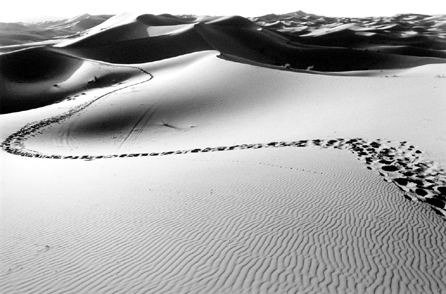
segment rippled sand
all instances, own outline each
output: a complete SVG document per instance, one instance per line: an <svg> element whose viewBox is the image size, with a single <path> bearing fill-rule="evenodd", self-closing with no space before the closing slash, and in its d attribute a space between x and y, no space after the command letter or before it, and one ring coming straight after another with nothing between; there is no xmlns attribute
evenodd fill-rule
<svg viewBox="0 0 446 294"><path fill-rule="evenodd" d="M68 293L189 293L284 293L288 291L307 293L335 292L376 293L439 293L444 288L446 229L444 221L423 204L407 201L395 186L382 180L375 172L367 169L350 154L342 150L285 147L280 149L237 150L229 152L193 154L163 157L84 162L50 161L42 166L39 159L23 159L7 158L6 163L13 164L31 160L27 169L4 185L3 214L2 276L1 289L7 293L42 293L56 289Z"/></svg>

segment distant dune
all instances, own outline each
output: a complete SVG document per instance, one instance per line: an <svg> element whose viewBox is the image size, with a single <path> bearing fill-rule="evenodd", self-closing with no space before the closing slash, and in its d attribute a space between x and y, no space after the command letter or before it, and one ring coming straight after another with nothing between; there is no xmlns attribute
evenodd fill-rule
<svg viewBox="0 0 446 294"><path fill-rule="evenodd" d="M0 264L0 293L173 293L443 293L446 289L446 85L446 15L406 14L380 18L347 18L325 17L299 11L282 15L270 14L253 18L226 16L161 15L125 13L114 16L83 16L55 22L0 24L0 177L1 181Z"/></svg>
<svg viewBox="0 0 446 294"><path fill-rule="evenodd" d="M45 105L61 99L73 90L53 88L65 76L73 73L72 65L82 63L81 59L92 59L105 62L125 64L152 62L203 50L217 50L227 59L242 62L252 62L267 66L281 66L289 69L338 72L345 71L398 69L446 62L446 38L443 28L446 18L440 16L402 15L391 18L367 18L363 19L335 18L325 18L299 12L280 16L268 15L249 20L238 16L222 17L186 17L167 15L143 15L125 14L112 18L84 15L69 20L31 24L3 24L7 29L2 30L5 35L0 40L4 44L11 42L15 44L20 43L22 47L6 46L3 50L31 47L28 51L14 51L0 56L2 83L2 113L18 111ZM59 40L54 46L42 46L23 43L23 38L16 42L11 39L19 32L31 35L30 40L42 40L57 36ZM46 81L28 84L28 80L32 75ZM27 99L30 92L42 98L36 99ZM61 38L61 34L73 34L67 40ZM37 68L45 65L45 76ZM76 35L77 31L85 31Z"/></svg>
<svg viewBox="0 0 446 294"><path fill-rule="evenodd" d="M101 15L92 16L92 15L85 14L69 19L65 20L49 21L29 23L0 23L0 46L26 44L32 42L71 36L98 25L103 22L111 16Z"/></svg>
<svg viewBox="0 0 446 294"><path fill-rule="evenodd" d="M337 19L327 23L321 17L313 22L307 17L286 19L273 26L261 17L256 18L254 22L238 16L217 18L216 17L191 19L169 16L144 15L131 22L103 30L66 45L58 45L61 51L81 57L97 59L108 62L127 63L139 63L163 59L201 50L217 50L222 53L272 65L282 65L289 64L292 68L305 69L311 66L315 70L332 71L401 68L433 63L444 63L446 42L442 29L437 29L435 25L444 22L444 18L429 21L424 19L407 21L406 27L388 27L388 23L405 21L403 16L392 19L378 19L369 24L368 19L364 20ZM151 37L149 27L171 27L186 24L194 24L185 30ZM423 27L417 31L410 30L409 26ZM305 25L305 30L291 31ZM360 34L365 31L370 35ZM126 54L130 49L133 54Z"/></svg>

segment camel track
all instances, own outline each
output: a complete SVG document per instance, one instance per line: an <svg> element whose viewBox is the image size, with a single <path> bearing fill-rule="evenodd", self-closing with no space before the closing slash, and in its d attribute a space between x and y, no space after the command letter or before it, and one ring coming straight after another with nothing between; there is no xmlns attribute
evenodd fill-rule
<svg viewBox="0 0 446 294"><path fill-rule="evenodd" d="M276 142L200 148L181 150L146 153L127 153L107 155L79 155L68 156L53 154L47 154L26 148L25 143L27 139L46 128L54 124L59 123L84 110L99 100L115 92L147 82L153 79L153 75L143 69L133 66L121 66L106 64L107 66L133 68L150 77L145 80L123 86L108 92L80 105L76 106L61 114L45 119L27 124L18 131L10 135L1 145L3 150L14 155L37 158L75 160L84 160L88 161L102 159L175 155L184 154L265 148L298 147L311 147L345 149L355 154L369 169L377 170L384 180L394 183L404 192L404 196L413 201L420 201L428 203L434 211L446 220L446 172L438 163L422 159L422 151L405 141L401 142L392 142L379 139L370 141L360 138L319 139L291 141L280 141Z"/></svg>

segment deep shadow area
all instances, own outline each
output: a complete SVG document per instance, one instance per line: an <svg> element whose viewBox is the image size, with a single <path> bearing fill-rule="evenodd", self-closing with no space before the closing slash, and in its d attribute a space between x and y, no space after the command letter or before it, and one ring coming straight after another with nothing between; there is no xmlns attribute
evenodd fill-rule
<svg viewBox="0 0 446 294"><path fill-rule="evenodd" d="M13 52L8 54L0 55L0 75L9 81L21 83L36 82L53 79L73 73L82 63L81 60L68 56L53 52L43 47L39 47Z"/></svg>
<svg viewBox="0 0 446 294"><path fill-rule="evenodd" d="M405 68L429 64L446 62L445 44L442 39L418 33L412 36L401 36L405 31L386 30L376 29L379 33L362 34L347 26L344 30L342 22L331 24L316 23L313 28L294 33L284 30L284 26L269 26L259 18L254 21L238 16L203 19L199 21L189 17L184 18L167 15L142 15L134 22L102 31L64 47L53 49L60 52L64 52L78 57L95 59L115 63L139 63L155 61L204 50L217 50L224 54L230 55L267 65L286 66L295 69L304 69L311 68L318 71L346 71L376 69L390 69ZM194 27L180 32L151 37L147 35L146 29L149 27L181 25L195 23ZM325 25L328 31L308 36L311 32L319 30ZM341 26L338 32L334 29L335 25ZM280 21L282 16L277 16L276 21ZM292 25L299 26L296 20Z"/></svg>
<svg viewBox="0 0 446 294"><path fill-rule="evenodd" d="M82 60L68 56L53 52L44 47L38 47L0 55L0 114L22 111L52 104L63 99L74 91L71 89L65 89L58 86L59 83L67 79L83 64Z"/></svg>

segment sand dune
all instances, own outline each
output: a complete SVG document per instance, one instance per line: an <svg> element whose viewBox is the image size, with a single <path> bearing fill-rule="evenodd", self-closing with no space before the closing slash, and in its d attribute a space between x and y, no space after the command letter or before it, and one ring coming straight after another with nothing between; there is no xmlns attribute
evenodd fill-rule
<svg viewBox="0 0 446 294"><path fill-rule="evenodd" d="M289 64L291 68L304 69L310 67L322 71L343 71L352 70L402 68L434 63L444 63L444 53L445 43L439 38L433 39L429 36L416 36L409 38L393 36L393 32L384 33L379 36L361 36L348 29L358 25L352 23L335 26L331 25L328 32L322 27L307 34L286 34L267 26L258 19L256 23L244 18L236 16L229 17L187 18L147 15L124 18L83 37L56 45L59 51L81 57L117 63L140 63L159 60L202 50L217 50L223 53L270 65L282 65ZM172 34L153 34L153 31L167 26ZM393 45L388 49L383 44ZM264 31L259 24L264 24ZM180 26L175 31L174 26ZM130 50L133 54L127 54ZM100 26L105 26L106 22Z"/></svg>
<svg viewBox="0 0 446 294"><path fill-rule="evenodd" d="M440 292L444 287L444 256L445 232L444 221L418 203L405 200L394 186L383 181L361 166L354 158L340 150L317 150L285 147L281 149L265 149L184 155L143 159L121 159L87 162L50 161L43 166L33 164L21 175L30 179L26 188L16 179L4 187L7 194L3 244L1 290L10 293L41 293L56 289L70 293L146 292L151 293L258 293L297 292L310 293L333 292L390 292L399 293ZM80 172L75 181L69 173L54 171L67 168ZM14 158L12 164L27 160L43 160ZM30 194L28 189L38 189L40 193ZM17 232L24 234L25 238L17 239ZM54 186L55 182L67 183L63 186Z"/></svg>
<svg viewBox="0 0 446 294"><path fill-rule="evenodd" d="M1 193L2 213L0 247L0 293L404 293L441 293L446 290L446 193L446 115L446 72L443 33L444 16L401 15L390 18L349 19L315 16L301 11L279 16L270 14L259 18L121 14L75 35L60 39L55 46L23 44L27 48L0 55ZM87 27L94 21L81 17L56 24L41 24L70 30L75 23Z"/></svg>
<svg viewBox="0 0 446 294"><path fill-rule="evenodd" d="M120 67L84 60L53 52L44 48L33 48L33 49L18 51L11 55L0 55L0 86L2 90L0 102L1 114L26 110L76 98L88 91L118 85L140 71L129 67Z"/></svg>
<svg viewBox="0 0 446 294"><path fill-rule="evenodd" d="M92 160L106 158L152 156L247 148L240 144L231 147L192 149L201 145L228 145L228 140L224 134L234 133L231 139L240 143L273 140L278 134L277 126L281 125L283 137L288 137L292 134L325 134L321 137L332 137L334 132L342 136L362 133L371 137L382 135L397 137L396 130L402 135L399 127L387 133L378 128L378 133L374 122L371 128L364 122L359 126L352 126L349 118L344 115L342 124L337 116L318 117L313 122L309 120L300 123L306 131L296 128L296 115L328 111L335 111L329 101L319 101L315 105L300 109L314 99L310 95L321 95L313 88L306 93L301 85L293 87L291 81L295 81L299 74L284 72L281 77L271 78L273 70L229 63L217 59L214 52L204 52L147 65L145 70L134 68L141 76L133 78L111 90L107 88L102 93L90 91L94 98L59 115L28 125L8 138L2 146L6 151L31 157ZM347 143L337 144L338 138L327 142L323 140L317 144L353 150L372 168L379 162L389 162L378 169L389 181L393 181L405 192L411 192L410 198L436 203L435 209L446 216L445 202L439 189L446 186L446 174L437 164L419 160L417 153L423 153L413 146L406 150L410 144L405 142L393 147L383 147L381 152L376 148L382 145L380 140L369 143L345 139ZM271 102L259 100L260 93L267 94L267 89L261 87L268 80L276 85L283 84L282 91L274 89L274 94L280 96L269 109L273 115L278 116L276 124L270 123L273 118L265 114L258 118L260 108ZM399 116L399 122L393 117L385 121L385 115L400 110L401 99L407 101L407 96L402 96L396 104L399 109L392 109L393 105L388 105L386 110L377 109L373 116L381 116L382 125L390 125L414 123L413 113ZM436 116L430 105L425 109L418 108L416 115L422 118L428 113L439 125L444 120L440 111ZM438 157L442 162L444 147L431 139L422 142L428 150L443 154ZM361 113L360 107L370 112L370 106L378 100L369 97L364 105L353 104L356 109L355 117ZM352 93L359 92L354 85L363 87L362 81L351 77L348 87ZM196 85L186 77L196 77L197 72L209 76L209 80L202 78ZM286 142L285 146L306 147L306 142ZM212 132L216 135L219 128L222 140L209 139L208 134ZM339 129L332 127L328 132L319 126L337 123ZM167 82L175 82L179 91L168 89ZM345 112L353 101L348 100L339 108ZM232 71L238 79L238 85L227 77ZM247 83L257 89L242 94ZM256 148L276 147L276 143L260 144ZM128 95L133 92L131 105L123 98ZM304 98L296 99L294 94L299 91ZM405 173L420 174L412 179ZM343 79L326 76L326 80ZM388 85L386 81L377 85L381 87ZM348 94L336 83L342 94ZM167 93L160 93L158 89L167 89ZM424 178L431 178L431 183L424 182ZM231 116L235 123L225 121ZM383 99L399 99L395 97L383 97ZM232 90L228 89L225 84L232 85ZM171 95L169 100L164 99L165 95ZM150 147L146 142L149 137L151 141ZM247 79L240 79L241 72ZM192 93L194 97L188 97L186 93ZM337 104L341 104L341 99L336 99ZM388 171L397 173L389 176ZM190 143L191 150L185 150ZM233 93L241 96L230 97ZM378 91L370 89L371 94ZM239 127L238 133L232 131ZM97 144L100 148L91 148ZM44 134L38 135L44 129ZM421 138L419 132L416 137ZM398 162L397 167L392 164Z"/></svg>
<svg viewBox="0 0 446 294"><path fill-rule="evenodd" d="M209 141L207 134L221 128L221 134L231 133L229 144L269 142L279 140L287 140L343 137L382 138L403 141L407 139L421 148L435 154L433 159L442 161L445 157L443 145L435 139L444 135L442 130L431 126L444 124L443 107L444 80L433 75L422 79L420 84L414 84L413 78L368 78L310 75L238 64L219 59L216 51L207 51L139 66L155 77L150 82L141 84L134 88L126 88L102 100L100 107L86 108L81 118L72 117L73 122L52 127L43 137L47 136L42 145L43 151L54 152L53 146L45 143L58 133L66 133L69 125L71 145L75 142L78 154L90 151L88 138L100 138L104 144L102 152L116 153L116 147L123 143L121 137L114 138L116 131L124 136L136 128L135 141L138 133L142 134L141 140L133 144L130 151L157 151L177 149L190 149L208 144L216 145L227 145L228 138L222 134L219 140ZM59 144L58 153L74 151ZM422 104L418 101L426 101L423 94L430 91L429 103ZM152 139L149 145L144 142L146 135ZM29 144L38 143L37 138L29 140ZM126 99L130 94L132 98L132 104ZM320 91L313 86L316 80ZM408 125L416 125L418 128L407 128ZM431 121L425 121L426 115ZM138 78L145 79L144 74ZM170 129L166 124L175 127ZM359 120L359 124L351 124ZM138 126L138 121L144 124Z"/></svg>
<svg viewBox="0 0 446 294"><path fill-rule="evenodd" d="M14 50L14 47L6 45L15 45L20 44L22 48L31 47L33 42L44 40L53 39L57 40L61 38L66 38L96 26L105 21L105 20L111 16L101 15L92 16L92 15L85 14L74 18L65 20L30 23L0 23L0 46L5 46L0 52L5 51Z"/></svg>

